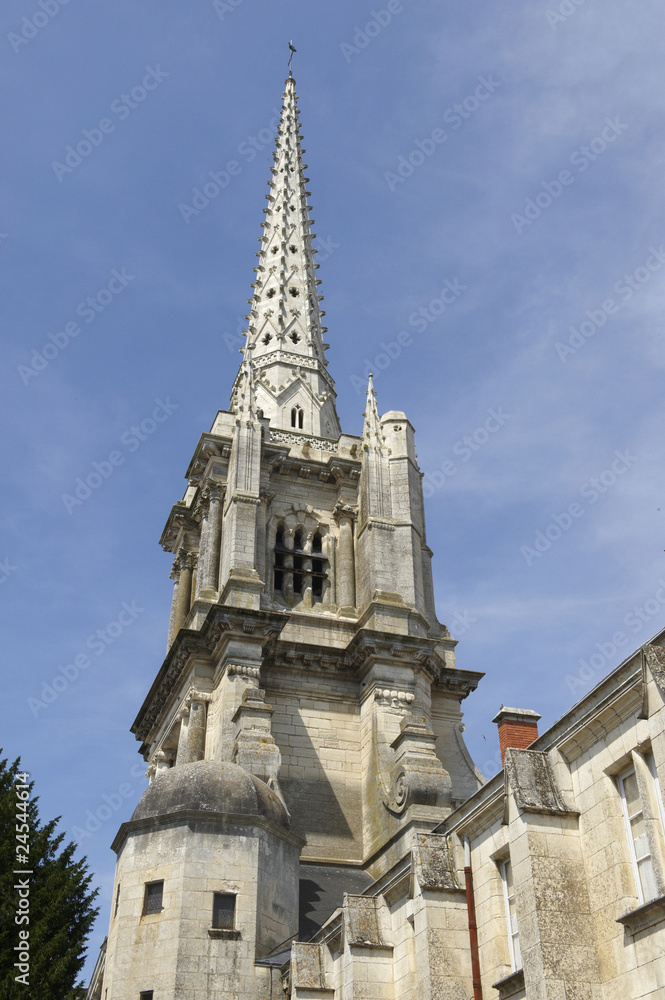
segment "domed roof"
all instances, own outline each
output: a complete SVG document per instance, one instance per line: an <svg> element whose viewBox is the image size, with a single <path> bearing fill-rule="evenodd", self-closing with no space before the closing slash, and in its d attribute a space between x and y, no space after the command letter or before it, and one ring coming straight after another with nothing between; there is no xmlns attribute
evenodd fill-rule
<svg viewBox="0 0 665 1000"><path fill-rule="evenodd" d="M164 816L185 811L192 811L239 815L251 817L264 817L288 829L289 823L287 811L276 793L269 788L267 784L234 763L203 760L176 766L158 773L143 794L132 816L132 821Z"/></svg>

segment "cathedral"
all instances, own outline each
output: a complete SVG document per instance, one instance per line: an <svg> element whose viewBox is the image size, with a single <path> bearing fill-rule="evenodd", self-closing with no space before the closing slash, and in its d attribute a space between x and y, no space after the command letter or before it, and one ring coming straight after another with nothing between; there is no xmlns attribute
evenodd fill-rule
<svg viewBox="0 0 665 1000"><path fill-rule="evenodd" d="M547 731L539 735L535 710L502 707L495 719L503 770L486 782L465 748L461 704L483 675L455 666L455 641L437 617L413 427L401 410L380 411L370 375L362 437L341 430L325 340L294 78L286 79L242 358L227 410L219 411L190 459L185 494L170 510L160 545L173 555L174 588L166 656L131 728L148 767L149 786L111 845L118 858L108 933L88 989L89 1000L486 1000L632 1000L665 997L665 630L623 662Z"/></svg>

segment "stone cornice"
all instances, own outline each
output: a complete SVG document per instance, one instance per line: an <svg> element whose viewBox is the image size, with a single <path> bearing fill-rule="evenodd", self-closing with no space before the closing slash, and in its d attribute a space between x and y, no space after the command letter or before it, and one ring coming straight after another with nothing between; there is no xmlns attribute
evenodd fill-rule
<svg viewBox="0 0 665 1000"><path fill-rule="evenodd" d="M121 825L110 847L116 854L120 852L128 836L133 833L140 833L170 826L181 826L197 823L227 824L232 827L242 826L262 829L281 839L302 849L306 841L263 816L258 815L238 814L192 810L181 810L163 816L127 821Z"/></svg>
<svg viewBox="0 0 665 1000"><path fill-rule="evenodd" d="M203 474L208 463L211 458L228 459L230 453L231 439L226 439L210 433L203 433L200 438L185 475L188 480L195 481Z"/></svg>
<svg viewBox="0 0 665 1000"><path fill-rule="evenodd" d="M159 543L164 550L168 552L175 552L179 536L181 531L197 531L197 526L192 508L179 501L171 509L167 521L160 538Z"/></svg>
<svg viewBox="0 0 665 1000"><path fill-rule="evenodd" d="M258 611L214 605L210 609L199 631L181 629L172 645L131 728L137 739L145 743L150 733L166 707L174 690L183 680L187 664L192 654L211 660L220 640L225 633L240 633L244 635L255 635L263 640L263 645L272 640L279 634L286 623L286 616L280 613Z"/></svg>

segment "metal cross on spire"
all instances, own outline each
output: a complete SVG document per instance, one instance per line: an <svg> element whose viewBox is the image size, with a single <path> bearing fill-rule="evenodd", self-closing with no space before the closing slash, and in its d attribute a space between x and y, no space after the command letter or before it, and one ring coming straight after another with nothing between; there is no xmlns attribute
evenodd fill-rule
<svg viewBox="0 0 665 1000"><path fill-rule="evenodd" d="M297 51L294 46L292 41L289 41L289 48L290 52L289 61L289 76L292 77L292 64L293 54Z"/></svg>

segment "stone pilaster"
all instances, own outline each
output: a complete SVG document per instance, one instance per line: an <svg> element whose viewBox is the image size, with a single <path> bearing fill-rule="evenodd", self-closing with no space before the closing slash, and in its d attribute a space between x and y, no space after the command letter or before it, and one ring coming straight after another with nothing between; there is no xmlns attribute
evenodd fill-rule
<svg viewBox="0 0 665 1000"><path fill-rule="evenodd" d="M222 489L217 483L209 483L204 492L201 519L201 534L198 575L197 582L197 596L205 599L214 600L218 591L222 530Z"/></svg>

